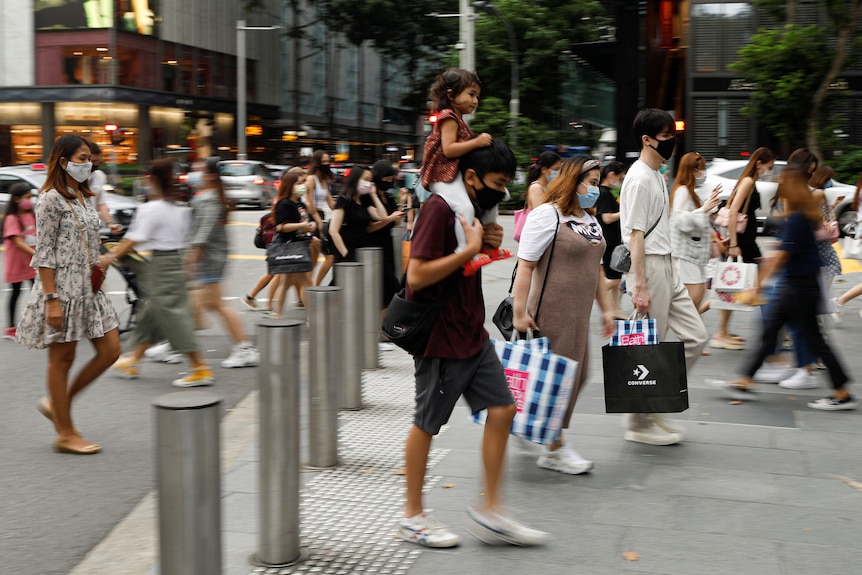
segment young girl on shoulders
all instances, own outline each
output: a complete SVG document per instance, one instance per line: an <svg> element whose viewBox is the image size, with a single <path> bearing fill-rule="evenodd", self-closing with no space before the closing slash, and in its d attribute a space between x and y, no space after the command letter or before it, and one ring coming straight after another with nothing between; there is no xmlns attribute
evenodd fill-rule
<svg viewBox="0 0 862 575"><path fill-rule="evenodd" d="M458 169L460 157L475 149L490 146L493 137L489 133L473 134L462 117L473 113L478 106L481 89L481 81L476 73L462 69L452 68L439 75L430 90L433 110L436 114L436 120L425 144L422 186L444 199L453 211L471 223L477 215L484 224L494 223L496 219L496 205L502 198L500 192L487 187L477 190L476 202L480 211L478 215L468 196ZM481 266L496 260L513 257L510 251L501 248L482 252L465 266L465 275L472 275ZM466 245L463 229L456 218L455 229L459 250Z"/></svg>

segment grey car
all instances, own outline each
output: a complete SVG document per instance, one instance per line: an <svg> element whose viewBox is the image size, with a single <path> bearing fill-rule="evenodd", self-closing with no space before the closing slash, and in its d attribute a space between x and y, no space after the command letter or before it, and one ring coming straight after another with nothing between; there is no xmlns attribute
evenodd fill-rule
<svg viewBox="0 0 862 575"><path fill-rule="evenodd" d="M227 197L237 205L247 205L259 208L269 208L277 190L277 180L263 162L248 160L227 160L219 162L219 169Z"/></svg>

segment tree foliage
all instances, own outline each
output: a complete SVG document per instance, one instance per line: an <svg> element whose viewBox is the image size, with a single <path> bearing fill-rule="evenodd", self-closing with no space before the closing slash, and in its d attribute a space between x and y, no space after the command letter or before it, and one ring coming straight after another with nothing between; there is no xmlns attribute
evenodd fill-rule
<svg viewBox="0 0 862 575"><path fill-rule="evenodd" d="M812 98L826 72L823 62L824 55L828 50L824 30L819 26L814 25L805 27L787 25L779 29L762 29L752 36L750 42L739 51L740 59L729 67L746 81L755 85L746 112L753 115L787 146L798 146L805 138L805 120L808 116Z"/></svg>

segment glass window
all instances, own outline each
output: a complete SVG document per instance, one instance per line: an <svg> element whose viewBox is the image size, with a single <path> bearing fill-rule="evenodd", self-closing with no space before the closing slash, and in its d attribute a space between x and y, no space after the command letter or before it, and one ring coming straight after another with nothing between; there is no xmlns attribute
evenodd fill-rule
<svg viewBox="0 0 862 575"><path fill-rule="evenodd" d="M220 174L224 176L250 176L254 175L254 164L239 162L230 162L232 163L221 164L219 165Z"/></svg>
<svg viewBox="0 0 862 575"><path fill-rule="evenodd" d="M753 30L753 8L747 3L708 3L706 4L694 4L691 8L691 43L693 47L694 71L699 72L726 72L728 65L738 59L738 48L746 44Z"/></svg>

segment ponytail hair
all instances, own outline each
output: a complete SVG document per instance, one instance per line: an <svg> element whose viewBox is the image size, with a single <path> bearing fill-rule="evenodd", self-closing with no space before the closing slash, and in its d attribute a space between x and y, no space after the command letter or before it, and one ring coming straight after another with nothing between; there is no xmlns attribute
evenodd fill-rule
<svg viewBox="0 0 862 575"><path fill-rule="evenodd" d="M550 168L557 163L561 161L560 155L552 151L543 151L538 157L535 163L530 167L527 181L529 185L536 181L541 175L541 168Z"/></svg>

